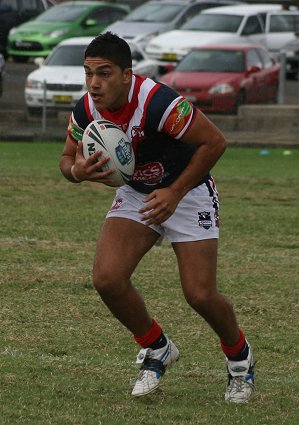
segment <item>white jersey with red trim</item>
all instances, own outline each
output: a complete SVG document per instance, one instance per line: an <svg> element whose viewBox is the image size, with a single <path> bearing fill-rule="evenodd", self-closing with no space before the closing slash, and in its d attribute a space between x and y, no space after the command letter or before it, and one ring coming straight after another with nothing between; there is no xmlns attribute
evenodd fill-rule
<svg viewBox="0 0 299 425"><path fill-rule="evenodd" d="M183 97L167 86L144 77L133 75L131 87L126 104L118 110L114 112L106 110L97 111L90 95L86 93L79 101L75 107L70 118L68 129L69 136L75 142L82 139L83 132L89 123L94 120L104 119L111 121L122 128L132 142L136 160L134 175L128 184L138 191L145 193L149 193L155 189L169 186L178 176L188 164L196 149L195 145L187 144L180 139L188 131L197 112L194 106ZM207 180L205 178L198 185Z"/></svg>

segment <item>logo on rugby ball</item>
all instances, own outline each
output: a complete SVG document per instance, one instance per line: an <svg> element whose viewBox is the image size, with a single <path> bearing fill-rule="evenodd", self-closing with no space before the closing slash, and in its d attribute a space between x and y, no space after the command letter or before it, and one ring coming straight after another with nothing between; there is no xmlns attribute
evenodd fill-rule
<svg viewBox="0 0 299 425"><path fill-rule="evenodd" d="M129 163L133 160L132 149L132 144L126 141L122 138L118 141L118 145L115 149L115 152L119 162L124 166L124 165L131 164Z"/></svg>

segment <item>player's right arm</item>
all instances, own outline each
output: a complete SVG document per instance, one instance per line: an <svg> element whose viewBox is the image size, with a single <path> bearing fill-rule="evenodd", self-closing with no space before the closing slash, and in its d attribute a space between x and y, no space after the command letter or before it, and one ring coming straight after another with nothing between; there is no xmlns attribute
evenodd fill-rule
<svg viewBox="0 0 299 425"><path fill-rule="evenodd" d="M110 182L108 175L112 173L114 170L101 171L101 168L109 159L98 160L103 152L97 151L86 159L83 157L83 146L81 141L75 142L68 134L60 160L60 169L65 178L71 182L76 183L86 180L93 181Z"/></svg>

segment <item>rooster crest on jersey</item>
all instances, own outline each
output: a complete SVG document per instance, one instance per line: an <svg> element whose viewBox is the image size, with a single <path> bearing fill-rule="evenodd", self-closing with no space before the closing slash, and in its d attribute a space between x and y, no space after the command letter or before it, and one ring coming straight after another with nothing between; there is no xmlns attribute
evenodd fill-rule
<svg viewBox="0 0 299 425"><path fill-rule="evenodd" d="M83 144L83 154L85 158L87 158L97 151L101 150L103 155L99 158L101 159L109 157L111 159L102 168L103 172L112 168L116 170L113 174L109 175L109 178L114 182L107 184L111 186L121 186L130 180L134 172L135 164L135 157L131 142L121 128L109 121L105 120L93 120L86 128L83 134L82 142Z"/></svg>

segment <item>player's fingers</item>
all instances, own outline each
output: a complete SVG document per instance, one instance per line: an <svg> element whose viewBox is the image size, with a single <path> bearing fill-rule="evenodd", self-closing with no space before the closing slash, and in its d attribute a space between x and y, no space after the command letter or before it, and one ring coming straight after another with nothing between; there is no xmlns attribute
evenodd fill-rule
<svg viewBox="0 0 299 425"><path fill-rule="evenodd" d="M107 160L104 163L108 161L109 159L110 158L106 158L100 159L101 155L102 157L103 151L100 150L95 152L86 159L86 165L89 166L93 164L96 164L100 162L100 161Z"/></svg>
<svg viewBox="0 0 299 425"><path fill-rule="evenodd" d="M78 141L77 146L77 155L79 155L83 157L83 145L82 141Z"/></svg>

